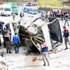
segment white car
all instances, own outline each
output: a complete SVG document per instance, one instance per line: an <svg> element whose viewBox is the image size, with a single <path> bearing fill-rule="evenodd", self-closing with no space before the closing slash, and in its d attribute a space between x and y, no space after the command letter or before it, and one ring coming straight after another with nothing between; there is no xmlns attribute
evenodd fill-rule
<svg viewBox="0 0 70 70"><path fill-rule="evenodd" d="M7 4L2 4L0 7L0 15L11 15L12 14L12 10L11 5Z"/></svg>

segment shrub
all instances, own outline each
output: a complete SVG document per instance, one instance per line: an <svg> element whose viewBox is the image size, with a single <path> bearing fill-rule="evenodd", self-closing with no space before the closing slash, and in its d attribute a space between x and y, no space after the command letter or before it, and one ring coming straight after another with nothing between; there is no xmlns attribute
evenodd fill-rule
<svg viewBox="0 0 70 70"><path fill-rule="evenodd" d="M62 7L62 5L59 1L55 0L50 0L49 3L49 5L57 7Z"/></svg>

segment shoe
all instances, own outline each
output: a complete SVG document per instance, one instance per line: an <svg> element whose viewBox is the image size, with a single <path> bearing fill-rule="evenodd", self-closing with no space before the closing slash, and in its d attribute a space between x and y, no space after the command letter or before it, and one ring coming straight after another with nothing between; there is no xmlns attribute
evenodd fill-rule
<svg viewBox="0 0 70 70"><path fill-rule="evenodd" d="M65 50L69 49L67 48L63 49Z"/></svg>
<svg viewBox="0 0 70 70"><path fill-rule="evenodd" d="M48 65L49 66L50 66L49 62Z"/></svg>
<svg viewBox="0 0 70 70"><path fill-rule="evenodd" d="M15 52L17 54L20 52Z"/></svg>
<svg viewBox="0 0 70 70"><path fill-rule="evenodd" d="M43 66L46 66L45 62Z"/></svg>
<svg viewBox="0 0 70 70"><path fill-rule="evenodd" d="M8 50L7 53L9 53Z"/></svg>
<svg viewBox="0 0 70 70"><path fill-rule="evenodd" d="M10 52L8 53L13 53L11 52Z"/></svg>

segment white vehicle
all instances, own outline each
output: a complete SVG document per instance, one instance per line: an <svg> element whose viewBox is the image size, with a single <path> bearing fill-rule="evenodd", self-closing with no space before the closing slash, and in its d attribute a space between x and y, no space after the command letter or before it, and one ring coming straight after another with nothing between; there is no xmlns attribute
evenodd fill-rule
<svg viewBox="0 0 70 70"><path fill-rule="evenodd" d="M33 9L38 10L39 7L38 4L31 3L27 3L26 5L25 3L23 7L29 9Z"/></svg>
<svg viewBox="0 0 70 70"><path fill-rule="evenodd" d="M2 4L2 6L0 6L1 11L0 12L1 15L11 15L12 14L12 10L11 5L7 4Z"/></svg>
<svg viewBox="0 0 70 70"><path fill-rule="evenodd" d="M40 52L41 50L40 44L44 41L45 41L48 47L48 49L49 51L53 49L53 47L55 47L59 45L61 42L62 44L62 37L60 28L59 21L58 19L54 19L53 21L56 21L51 24L50 22L52 21L48 22L47 20L41 18L41 17L33 15L35 16L32 17L28 16L24 16L21 21L20 23L20 27L18 33L19 34L21 38L20 38L22 43L25 42L26 38L28 38L32 44L32 47L30 46L32 49L33 51L33 47L35 50L34 45ZM26 47L26 44L25 45Z"/></svg>

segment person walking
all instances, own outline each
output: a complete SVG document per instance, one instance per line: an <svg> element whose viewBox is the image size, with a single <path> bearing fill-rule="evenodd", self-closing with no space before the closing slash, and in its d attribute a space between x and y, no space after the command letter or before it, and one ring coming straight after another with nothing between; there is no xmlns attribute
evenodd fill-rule
<svg viewBox="0 0 70 70"><path fill-rule="evenodd" d="M66 46L65 50L68 49L67 43L70 41L68 39L69 35L69 31L66 27L62 27L64 28L63 34L64 33L63 35L65 43L65 48Z"/></svg>
<svg viewBox="0 0 70 70"><path fill-rule="evenodd" d="M20 40L18 35L17 34L16 32L14 36L13 35L13 39L14 45L15 53L19 53L19 46Z"/></svg>
<svg viewBox="0 0 70 70"><path fill-rule="evenodd" d="M49 61L46 56L48 53L48 47L44 41L41 45L42 49L42 56L44 64L45 67L46 65L46 60L49 67Z"/></svg>

